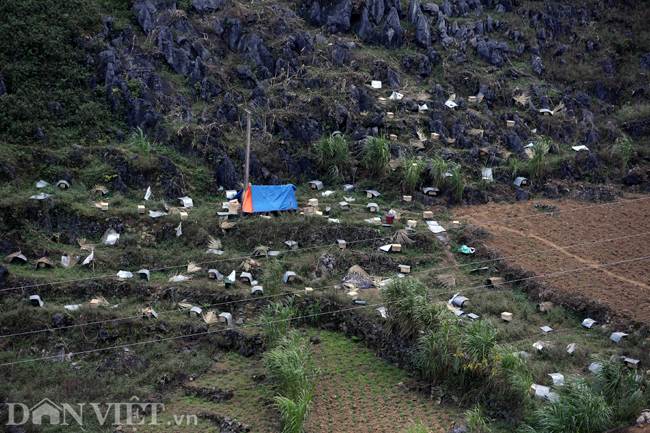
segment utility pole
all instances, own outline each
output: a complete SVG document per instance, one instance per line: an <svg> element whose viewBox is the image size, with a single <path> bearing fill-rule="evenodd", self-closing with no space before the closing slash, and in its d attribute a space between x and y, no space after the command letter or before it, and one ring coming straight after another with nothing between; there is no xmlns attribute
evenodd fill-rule
<svg viewBox="0 0 650 433"><path fill-rule="evenodd" d="M251 113L249 110L245 110L247 114L247 135L246 146L244 180L244 195L248 189L249 181L249 171L250 149L251 127Z"/></svg>

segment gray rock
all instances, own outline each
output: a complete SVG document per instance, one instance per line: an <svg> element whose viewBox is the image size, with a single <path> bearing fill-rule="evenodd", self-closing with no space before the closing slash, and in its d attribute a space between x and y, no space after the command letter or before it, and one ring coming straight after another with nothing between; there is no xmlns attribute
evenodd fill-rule
<svg viewBox="0 0 650 433"><path fill-rule="evenodd" d="M427 51L427 56L429 59L432 67L435 67L442 62L442 59L435 49L431 48L430 47Z"/></svg>
<svg viewBox="0 0 650 433"><path fill-rule="evenodd" d="M585 93L581 92L577 94L576 94L575 98L578 103L585 107L589 107L590 105L590 100L589 96Z"/></svg>
<svg viewBox="0 0 650 433"><path fill-rule="evenodd" d="M145 1L139 1L134 4L133 8L139 11L137 19L139 24L147 35L156 29L156 16L157 10L155 6L148 0Z"/></svg>
<svg viewBox="0 0 650 433"><path fill-rule="evenodd" d="M366 6L368 10L371 17L375 24L379 24L383 18L385 13L385 5L384 0L366 0Z"/></svg>
<svg viewBox="0 0 650 433"><path fill-rule="evenodd" d="M4 265L0 265L0 289L3 288L4 288L8 274L8 270Z"/></svg>
<svg viewBox="0 0 650 433"><path fill-rule="evenodd" d="M464 425L460 426L459 426L452 429L449 433L469 433L469 431L470 431L468 427Z"/></svg>
<svg viewBox="0 0 650 433"><path fill-rule="evenodd" d="M529 195L528 192L520 188L516 191L516 200L519 201L524 201L529 199Z"/></svg>
<svg viewBox="0 0 650 433"><path fill-rule="evenodd" d="M522 142L518 135L513 131L512 131L508 133L508 143L510 150L517 153L521 155L525 155L525 150L523 146Z"/></svg>
<svg viewBox="0 0 650 433"><path fill-rule="evenodd" d="M428 57L424 55L421 55L419 60L418 67L418 74L424 77L428 77L430 75L431 71L431 63Z"/></svg>
<svg viewBox="0 0 650 433"><path fill-rule="evenodd" d="M350 20L352 9L351 0L343 0L335 6L331 13L327 18L326 24L329 32L335 34L340 32L343 33L347 32L350 28Z"/></svg>
<svg viewBox="0 0 650 433"><path fill-rule="evenodd" d="M439 8L437 4L435 3L427 3L423 5L422 6L423 10L431 14L436 14L439 12Z"/></svg>
<svg viewBox="0 0 650 433"><path fill-rule="evenodd" d="M420 12L419 12L416 19L415 34L415 41L418 45L422 47L427 48L431 46L431 30L428 21L424 15Z"/></svg>
<svg viewBox="0 0 650 433"><path fill-rule="evenodd" d="M388 67L387 75L387 79L388 85L392 88L396 90L401 89L401 84L399 75L393 69L389 68Z"/></svg>
<svg viewBox="0 0 650 433"><path fill-rule="evenodd" d="M218 10L226 5L226 0L192 0L192 4L194 8L200 13L210 13Z"/></svg>
<svg viewBox="0 0 650 433"><path fill-rule="evenodd" d="M545 68L542 63L541 58L537 56L533 56L531 59L531 65L533 70L537 75L541 75Z"/></svg>
<svg viewBox="0 0 650 433"><path fill-rule="evenodd" d="M235 189L242 180L240 176L235 169L234 163L226 153L220 150L216 150L213 152L214 166L214 176L217 184L224 187L224 189Z"/></svg>
<svg viewBox="0 0 650 433"><path fill-rule="evenodd" d="M400 24L399 15L397 9L393 7L390 10L380 33L380 41L382 45L391 48L400 48L403 43L403 31Z"/></svg>
<svg viewBox="0 0 650 433"><path fill-rule="evenodd" d="M420 10L420 0L411 0L409 6L407 18L409 23L413 25L414 24L415 24L419 14L421 13Z"/></svg>
<svg viewBox="0 0 650 433"><path fill-rule="evenodd" d="M372 44L376 44L377 40L376 33L376 26L370 21L369 16L369 12L367 8L364 8L362 12L361 17L356 29L357 33L363 40Z"/></svg>
<svg viewBox="0 0 650 433"><path fill-rule="evenodd" d="M45 141L46 139L42 131L40 126L37 125L34 129L34 137L35 137L37 141Z"/></svg>
<svg viewBox="0 0 650 433"><path fill-rule="evenodd" d="M242 38L242 24L237 18L229 20L230 25L227 31L225 32L226 36L226 41L228 45L233 52L239 52L240 43Z"/></svg>
<svg viewBox="0 0 650 433"><path fill-rule="evenodd" d="M650 52L643 55L640 60L640 67L643 69L650 71ZM1 89L0 90L0 94L2 94ZM0 78L0 82L1 84L1 80Z"/></svg>
<svg viewBox="0 0 650 433"><path fill-rule="evenodd" d="M164 26L158 29L159 33L158 36L158 48L163 54L169 65L174 69L177 74L186 75L191 71L192 65L188 57L187 52L181 49L177 48L173 39L173 35L168 27Z"/></svg>
<svg viewBox="0 0 650 433"><path fill-rule="evenodd" d="M414 59L411 55L407 53L402 59L402 66L405 70L409 71L413 67L414 63Z"/></svg>
<svg viewBox="0 0 650 433"><path fill-rule="evenodd" d="M569 48L565 45L560 44L555 47L553 54L556 57L563 55L567 50Z"/></svg>
<svg viewBox="0 0 650 433"><path fill-rule="evenodd" d="M451 17L453 14L453 10L451 4L448 2L444 2L446 3L442 3L439 7L440 11L447 17Z"/></svg>

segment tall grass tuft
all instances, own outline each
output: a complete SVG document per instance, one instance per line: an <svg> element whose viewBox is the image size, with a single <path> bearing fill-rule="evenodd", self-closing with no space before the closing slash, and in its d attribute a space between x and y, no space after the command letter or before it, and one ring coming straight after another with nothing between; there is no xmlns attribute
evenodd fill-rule
<svg viewBox="0 0 650 433"><path fill-rule="evenodd" d="M388 165L391 158L390 147L384 135L381 137L366 137L365 142L363 161L370 174L379 177L383 175L387 172Z"/></svg>
<svg viewBox="0 0 650 433"><path fill-rule="evenodd" d="M295 400L281 396L276 396L274 399L276 404L279 408L284 419L284 433L303 433L304 431L303 425L310 411L310 405L313 395L313 391L302 390L300 394Z"/></svg>
<svg viewBox="0 0 650 433"><path fill-rule="evenodd" d="M429 433L429 431L424 424L420 421L418 421L418 422L408 426L404 431L404 433Z"/></svg>
<svg viewBox="0 0 650 433"><path fill-rule="evenodd" d="M150 144L146 136L140 127L138 127L132 131L129 140L130 144L137 148L141 152L146 153L150 151Z"/></svg>
<svg viewBox="0 0 650 433"><path fill-rule="evenodd" d="M297 400L301 393L305 390L312 392L315 386L315 382L319 372L314 363L312 355L306 343L300 340L297 332L293 331L282 337L278 340L274 348L265 353L263 362L266 369L277 384L280 395L293 400Z"/></svg>
<svg viewBox="0 0 650 433"><path fill-rule="evenodd" d="M617 360L613 362L609 360L601 358L595 358L595 361L601 364L601 369L594 374L596 378L592 385L594 391L598 393L604 397L607 403L614 411L616 417L621 421L633 422L641 411L645 403L643 396L643 392L645 388L645 381L643 377L643 373L629 370L625 364Z"/></svg>
<svg viewBox="0 0 650 433"><path fill-rule="evenodd" d="M269 340L269 347L273 347L280 339L288 333L290 325L290 319L295 316L295 309L293 305L293 298L290 298L286 305L281 302L272 302L267 305L267 309L260 317L261 326L263 329Z"/></svg>
<svg viewBox="0 0 650 433"><path fill-rule="evenodd" d="M458 164L452 162L450 165L450 170L451 176L448 177L446 181L447 182L448 190L451 195L456 203L461 203L462 197L465 187L465 183L462 176L462 167Z"/></svg>
<svg viewBox="0 0 650 433"><path fill-rule="evenodd" d="M517 176L519 174L522 172L522 165L521 161L517 158L515 157L511 157L508 161L508 169L507 169L510 174L512 180L514 180Z"/></svg>
<svg viewBox="0 0 650 433"><path fill-rule="evenodd" d="M431 167L430 173L433 178L435 186L442 191L442 190L446 188L447 183L447 179L446 175L449 171L449 163L441 157L436 157L433 161Z"/></svg>
<svg viewBox="0 0 650 433"><path fill-rule="evenodd" d="M282 414L285 422L284 431L290 433L299 433L303 431L303 424L308 416L317 378L320 374L320 370L316 367L311 353L305 341L301 341L297 331L291 331L277 340L274 347L266 352L263 360L264 366L270 377L277 383L279 396L275 396L275 402Z"/></svg>
<svg viewBox="0 0 650 433"><path fill-rule="evenodd" d="M612 426L612 409L607 403L604 397L594 392L585 380L574 378L569 378L562 387L557 388L558 397L555 402L536 408L531 415L531 422L527 429L532 432L547 433L565 432L578 433L597 433L609 430Z"/></svg>
<svg viewBox="0 0 650 433"><path fill-rule="evenodd" d="M496 343L497 332L492 321L488 320L473 321L464 331L460 345L460 347L464 354L469 357L470 361L474 364L487 364L488 360L493 357Z"/></svg>
<svg viewBox="0 0 650 433"><path fill-rule="evenodd" d="M316 154L316 158L318 162L323 168L327 170L326 179L331 182L338 183L343 182L351 163L351 158L348 144L344 136L339 134L332 137L323 137L313 145Z"/></svg>
<svg viewBox="0 0 650 433"><path fill-rule="evenodd" d="M632 142L627 136L622 136L624 137L620 137L616 140L616 144L614 148L616 154L620 157L622 166L621 167L622 170L625 170L631 157L635 155L636 151Z"/></svg>
<svg viewBox="0 0 650 433"><path fill-rule="evenodd" d="M380 292L382 301L387 304L387 309L391 326L405 336L411 336L423 329L428 329L437 325L440 321L440 313L446 310L444 304L440 303L430 303L427 296L430 292L429 288L418 279L408 278L399 279L388 285L385 289Z"/></svg>
<svg viewBox="0 0 650 433"><path fill-rule="evenodd" d="M415 158L405 158L403 165L404 171L403 175L402 186L405 192L411 192L415 190L419 183L422 174L425 168L425 164L420 160L414 157Z"/></svg>
<svg viewBox="0 0 650 433"><path fill-rule="evenodd" d="M552 141L551 137L541 136L532 148L533 155L528 164L532 176L535 180L540 181L544 178L547 167L547 155L552 145Z"/></svg>
<svg viewBox="0 0 650 433"><path fill-rule="evenodd" d="M465 419L469 428L471 432L479 432L491 431L488 426L487 426L490 420L485 414L483 407L479 403L472 409L466 411L465 415Z"/></svg>

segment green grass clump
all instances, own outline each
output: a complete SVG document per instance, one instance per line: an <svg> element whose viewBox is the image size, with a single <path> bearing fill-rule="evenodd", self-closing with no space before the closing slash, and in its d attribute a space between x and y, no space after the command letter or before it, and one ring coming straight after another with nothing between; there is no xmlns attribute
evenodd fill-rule
<svg viewBox="0 0 650 433"><path fill-rule="evenodd" d="M313 145L316 155L316 159L321 166L327 170L326 180L335 183L340 183L344 181L351 164L351 158L348 143L343 135L338 134L333 137L323 137Z"/></svg>
<svg viewBox="0 0 650 433"><path fill-rule="evenodd" d="M425 169L425 165L422 161L415 158L408 158L404 160L403 167L404 170L402 182L402 186L405 192L411 192L415 190L419 183L421 176Z"/></svg>
<svg viewBox="0 0 650 433"><path fill-rule="evenodd" d="M593 433L606 431L610 429L613 414L612 409L607 403L604 397L593 392L586 381L578 379L571 379L566 381L565 385L557 389L558 396L556 401L545 406L539 407L532 412L532 422L527 431L543 433L560 432Z"/></svg>
<svg viewBox="0 0 650 433"><path fill-rule="evenodd" d="M385 137L367 137L365 140L365 144L363 161L371 176L375 176L380 177L386 173L391 158L390 147Z"/></svg>

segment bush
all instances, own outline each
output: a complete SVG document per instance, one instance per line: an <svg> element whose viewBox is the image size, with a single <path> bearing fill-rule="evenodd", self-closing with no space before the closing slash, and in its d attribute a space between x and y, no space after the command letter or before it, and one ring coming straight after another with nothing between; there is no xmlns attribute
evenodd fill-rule
<svg viewBox="0 0 650 433"><path fill-rule="evenodd" d="M387 172L387 168L391 158L390 148L386 139L383 135L381 138L373 137L367 137L365 140L364 156L363 160L366 167L372 176L382 176Z"/></svg>

